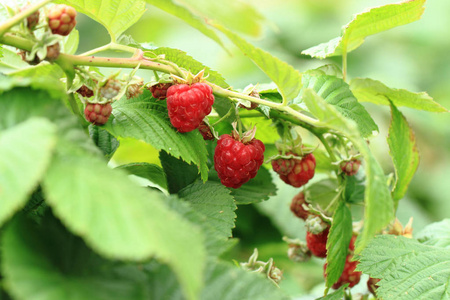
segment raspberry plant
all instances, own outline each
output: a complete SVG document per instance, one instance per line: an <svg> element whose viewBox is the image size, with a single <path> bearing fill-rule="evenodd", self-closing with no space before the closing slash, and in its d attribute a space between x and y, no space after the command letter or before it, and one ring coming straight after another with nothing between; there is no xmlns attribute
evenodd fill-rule
<svg viewBox="0 0 450 300"><path fill-rule="evenodd" d="M294 217L287 204L281 211L270 206L290 188L293 192L286 199L288 204L295 195L300 195L302 214L295 221L305 218L310 230L322 228L315 236L308 230L307 242L284 238L290 248L288 256L301 265L313 254L324 258L324 299L349 299L361 272L377 285L361 297L368 299L373 292L380 299L448 299L450 295L448 280L450 276L449 220L429 225L412 240L410 225L403 229L395 219L398 203L404 196L419 163L419 157L414 134L399 106L431 112L448 112L427 94L391 88L377 80L366 78L349 79L347 73L347 55L363 44L366 37L420 19L426 0L412 0L373 8L357 15L343 28L341 36L303 51L304 55L320 59L341 56L342 66L333 64L301 71L248 42L240 35L251 33L250 29L231 21L238 19L254 25L259 18L254 8L231 0L226 9L213 1L211 5L225 14L212 14L198 1L114 0L84 1L3 1L0 10L0 63L14 68L3 68L0 77L0 297L7 299L289 299L283 288L283 272L272 258L267 262L258 261L256 249L248 263L232 264L222 255L238 243L232 236L237 207L265 201L263 208L278 222L286 215ZM221 75L181 50L139 43L122 33L140 20L146 4L166 11L183 20L225 48L224 36L258 66L269 77L268 84L252 82L241 90L231 87ZM383 170L367 143L380 130L361 101L390 107L391 115L387 140L395 171L389 177ZM111 43L81 54L77 52L78 38L75 15L84 14L106 27ZM123 165L108 164L124 138L144 141L159 152L158 165L137 161ZM303 177L287 186L271 168L283 176L300 173ZM123 56L110 57L101 53L107 50L119 51ZM353 213L362 207L363 215Z"/></svg>

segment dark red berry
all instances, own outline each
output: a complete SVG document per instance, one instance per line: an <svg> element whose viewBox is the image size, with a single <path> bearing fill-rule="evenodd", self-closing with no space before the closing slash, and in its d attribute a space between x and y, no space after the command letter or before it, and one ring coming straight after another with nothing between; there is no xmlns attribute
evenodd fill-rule
<svg viewBox="0 0 450 300"><path fill-rule="evenodd" d="M325 230L318 234L312 234L311 232L307 232L306 236L306 240L308 248L310 249L313 255L323 258L326 257L327 251L326 246L329 230L329 228L326 228Z"/></svg>
<svg viewBox="0 0 450 300"><path fill-rule="evenodd" d="M220 136L214 155L214 167L222 184L228 187L237 188L251 179L255 177L261 165L263 164L265 147L261 141L253 138L250 142L244 143L233 138L232 136L227 134Z"/></svg>
<svg viewBox="0 0 450 300"><path fill-rule="evenodd" d="M295 187L300 187L307 183L314 176L316 164L315 158L313 154L306 154L301 160L293 158L291 159L286 159L280 158L276 160L272 161L272 166L276 166L273 170L278 173L283 181ZM289 155L293 153L288 153Z"/></svg>
<svg viewBox="0 0 450 300"><path fill-rule="evenodd" d="M340 165L341 170L348 176L352 176L356 174L358 171L361 164L361 161L356 159L353 159L349 161L343 161Z"/></svg>
<svg viewBox="0 0 450 300"><path fill-rule="evenodd" d="M214 140L214 136L212 132L211 133L211 128L204 122L203 122L199 125L198 129L203 137L204 140Z"/></svg>
<svg viewBox="0 0 450 300"><path fill-rule="evenodd" d="M211 112L214 101L214 97L212 93L212 89L207 83L195 83L191 85L183 84L169 86L167 93L167 106L170 120L173 126L180 132L189 132L198 128L204 117Z"/></svg>
<svg viewBox="0 0 450 300"><path fill-rule="evenodd" d="M106 123L112 111L112 107L110 103L101 104L97 103L87 103L84 112L86 119L93 124L98 125L102 125Z"/></svg>
<svg viewBox="0 0 450 300"><path fill-rule="evenodd" d="M149 88L149 90L152 94L153 98L161 100L166 99L167 93L168 88L173 84L170 83L159 83L155 85L154 85Z"/></svg>
<svg viewBox="0 0 450 300"><path fill-rule="evenodd" d="M355 271L356 268L359 262L357 261L351 261L351 260L353 256L349 254L346 258L344 269L340 277L336 283L334 283L332 287L336 290L344 284L348 283L350 288L354 286L359 283L360 279L362 273L360 272ZM327 264L325 264L324 267L324 276L326 279L326 275L325 272Z"/></svg>
<svg viewBox="0 0 450 300"><path fill-rule="evenodd" d="M303 204L306 204L304 192L301 192L296 195L293 198L291 202L290 209L297 217L306 220L308 216L310 213L303 208Z"/></svg>
<svg viewBox="0 0 450 300"><path fill-rule="evenodd" d="M26 25L28 29L33 30L36 26L38 24L40 15L39 11L36 11L30 15L26 18ZM29 8L30 6L31 5L26 5L20 10L23 11Z"/></svg>
<svg viewBox="0 0 450 300"><path fill-rule="evenodd" d="M47 16L48 20L48 25L51 30L53 34L58 34L63 36L67 36L72 30L76 24L76 19L77 12L73 7L62 4L57 5L53 6L48 10Z"/></svg>
<svg viewBox="0 0 450 300"><path fill-rule="evenodd" d="M370 292L375 296L376 296L376 291L378 287L378 282L382 279L374 278L370 277L368 281L367 282L367 286Z"/></svg>
<svg viewBox="0 0 450 300"><path fill-rule="evenodd" d="M83 96L83 97L87 97L88 98L93 96L94 94L94 92L85 85L82 85L76 92Z"/></svg>

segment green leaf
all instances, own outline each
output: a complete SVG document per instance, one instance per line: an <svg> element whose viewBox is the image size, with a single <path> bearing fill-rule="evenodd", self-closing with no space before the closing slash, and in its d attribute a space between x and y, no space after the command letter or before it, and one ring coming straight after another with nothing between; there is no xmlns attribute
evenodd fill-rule
<svg viewBox="0 0 450 300"><path fill-rule="evenodd" d="M50 162L56 142L56 127L46 119L38 118L33 118L4 131L0 131L0 197L1 201L0 210L0 226L18 210L25 205L29 197L38 184L45 172Z"/></svg>
<svg viewBox="0 0 450 300"><path fill-rule="evenodd" d="M148 3L164 11L177 17L199 31L219 44L222 48L226 49L221 40L213 30L208 27L204 20L185 7L178 4L173 0L144 0Z"/></svg>
<svg viewBox="0 0 450 300"><path fill-rule="evenodd" d="M57 3L63 3L74 7L79 12L85 14L105 27L111 37L111 41L116 41L118 36L138 21L145 11L145 2L141 0L99 0L95 1L73 0L58 0Z"/></svg>
<svg viewBox="0 0 450 300"><path fill-rule="evenodd" d="M290 65L273 56L269 53L252 45L242 38L222 26L215 24L214 26L221 31L247 56L276 84L282 96L285 101L291 101L299 94L301 87L301 74Z"/></svg>
<svg viewBox="0 0 450 300"><path fill-rule="evenodd" d="M276 186L273 184L271 175L267 169L261 166L255 178L242 185L240 188L236 189L228 188L231 190L231 194L235 199L238 205L255 203L263 201L269 199L269 196L276 194ZM220 182L216 172L213 168L210 172L210 180L213 181Z"/></svg>
<svg viewBox="0 0 450 300"><path fill-rule="evenodd" d="M347 203L356 204L364 201L365 187L365 177L359 177L358 175L355 175L351 176L345 176L344 198Z"/></svg>
<svg viewBox="0 0 450 300"><path fill-rule="evenodd" d="M349 85L343 80L334 76L324 75L323 72L316 70L310 73L303 74L302 78L303 88L301 89L312 89L329 104L333 105L339 113L340 113L345 117L355 121L362 137L367 137L380 130L366 110L357 100L350 89Z"/></svg>
<svg viewBox="0 0 450 300"><path fill-rule="evenodd" d="M415 236L418 240L420 242L426 245L441 247L445 248L450 249L450 219L445 219L439 222L433 223L427 226L417 234Z"/></svg>
<svg viewBox="0 0 450 300"><path fill-rule="evenodd" d="M339 289L332 293L322 297L315 299L318 300L340 300L344 299L345 293L345 288L349 285L347 284L343 284Z"/></svg>
<svg viewBox="0 0 450 300"><path fill-rule="evenodd" d="M389 143L390 154L393 160L396 177L396 181L392 193L392 197L397 207L398 201L404 196L411 181L418 167L419 161L419 155L414 133L407 122L406 119L398 109L393 105L391 105L391 112L392 116L391 123L389 130L389 135L387 139L388 145Z"/></svg>
<svg viewBox="0 0 450 300"><path fill-rule="evenodd" d="M147 179L153 183L157 184L162 188L167 190L167 182L165 174L162 168L154 164L144 163L129 163L131 164L122 165L117 167L118 169L122 169L130 174L138 176Z"/></svg>
<svg viewBox="0 0 450 300"><path fill-rule="evenodd" d="M383 278L378 284L377 297L388 300L443 299L448 299L450 295L450 288L449 284L450 272L450 250L421 244L415 240L406 238L402 236L385 235L381 235L372 240L367 247L362 251L359 263L357 269L369 275L374 278Z"/></svg>
<svg viewBox="0 0 450 300"><path fill-rule="evenodd" d="M166 177L168 190L170 194L175 194L185 187L192 183L197 179L198 175L198 170L196 166L185 162L170 155L166 151L161 151L159 157Z"/></svg>
<svg viewBox="0 0 450 300"><path fill-rule="evenodd" d="M137 266L127 265L121 263L107 261L91 251L78 236L71 235L51 214L47 214L39 225L24 218L15 219L7 228L2 236L2 273L5 286L10 294L16 299L38 300L85 299L131 299L142 300L147 299L148 289L144 276Z"/></svg>
<svg viewBox="0 0 450 300"><path fill-rule="evenodd" d="M327 57L340 55L348 53L357 48L363 43L365 38L368 36L419 20L424 10L424 5L426 0L411 0L372 8L355 16L352 21L345 25L343 28L341 36L303 51L302 54L308 55L322 59Z"/></svg>
<svg viewBox="0 0 450 300"><path fill-rule="evenodd" d="M337 202L334 200L339 196L338 191L339 186L336 179L327 178L313 183L313 184L309 185L305 192L305 196L308 202L314 205L314 206L318 205L324 212L331 212L335 211ZM330 206L333 201L335 204Z"/></svg>
<svg viewBox="0 0 450 300"><path fill-rule="evenodd" d="M107 159L110 159L113 155L119 146L119 141L107 131L100 127L92 125L90 125L89 128L89 133L91 138L97 146L103 153Z"/></svg>
<svg viewBox="0 0 450 300"><path fill-rule="evenodd" d="M142 140L151 145L158 150L164 150L176 158L181 157L185 162L189 163L193 162L198 166L203 180L207 179L208 170L207 165L207 153L204 140L201 135L197 130L186 133L179 133L170 123L165 104L156 101L149 96L149 92L145 91L140 97L129 99L122 99L113 103L113 113L104 128L116 137L129 137Z"/></svg>
<svg viewBox="0 0 450 300"><path fill-rule="evenodd" d="M194 299L200 290L202 282L202 272L204 265L205 253L203 236L197 227L189 223L172 211L164 204L162 194L145 189L132 183L123 171L109 169L101 159L90 156L70 145L60 145L58 154L54 159L45 177L43 186L47 203L52 207L52 211L59 217L69 230L82 237L87 244L104 257L116 259L141 261L156 256L162 261L167 263L174 269L188 299ZM186 245L190 245L190 251L184 251Z"/></svg>
<svg viewBox="0 0 450 300"><path fill-rule="evenodd" d="M369 102L381 105L390 105L390 101L397 107L405 107L432 112L447 112L448 110L435 101L425 92L414 93L404 89L396 89L388 87L379 81L367 78L356 78L351 80L350 87L353 93L360 102Z"/></svg>
<svg viewBox="0 0 450 300"><path fill-rule="evenodd" d="M327 264L326 271L327 276L326 281L326 286L331 287L340 277L344 269L346 259L352 234L352 218L350 210L344 202L340 202L340 203L333 216L333 220L327 240L327 256L326 260Z"/></svg>
<svg viewBox="0 0 450 300"><path fill-rule="evenodd" d="M231 231L235 226L235 221L236 215L234 211L237 209L234 199L231 195L229 190L219 183L211 182L202 183L197 181L179 192L179 196L190 203L192 208L197 212L202 214L206 217L205 221L217 230L217 234L221 237L227 238L233 236Z"/></svg>
<svg viewBox="0 0 450 300"><path fill-rule="evenodd" d="M64 37L63 41L61 44L61 53L70 54L72 55L75 54L78 48L79 42L79 32L78 30L74 28L70 33L68 36Z"/></svg>
<svg viewBox="0 0 450 300"><path fill-rule="evenodd" d="M357 254L364 248L372 237L387 225L394 218L394 206L383 171L381 167L371 152L365 140L361 138L355 122L345 118L336 110L334 106L328 104L312 90L306 89L303 95L303 99L310 112L319 120L319 126L323 126L340 132L347 136L347 137L359 151L364 158L366 175L366 188L364 200L365 202L364 227L362 232L358 237L355 250Z"/></svg>

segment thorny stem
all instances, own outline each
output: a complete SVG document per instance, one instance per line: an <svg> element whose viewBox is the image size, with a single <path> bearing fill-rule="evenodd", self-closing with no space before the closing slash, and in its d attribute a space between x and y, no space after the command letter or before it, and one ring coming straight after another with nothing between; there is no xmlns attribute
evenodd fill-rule
<svg viewBox="0 0 450 300"><path fill-rule="evenodd" d="M136 49L135 48L124 45L119 44L112 42L108 44L91 50L86 52L82 54L79 55L82 56L90 56L97 53L110 50L116 50L126 52L135 53Z"/></svg>
<svg viewBox="0 0 450 300"><path fill-rule="evenodd" d="M8 20L0 24L0 37L2 37L10 28L19 23L24 19L26 18L45 5L53 1L51 0L44 0L32 5L31 5L22 11L8 19Z"/></svg>

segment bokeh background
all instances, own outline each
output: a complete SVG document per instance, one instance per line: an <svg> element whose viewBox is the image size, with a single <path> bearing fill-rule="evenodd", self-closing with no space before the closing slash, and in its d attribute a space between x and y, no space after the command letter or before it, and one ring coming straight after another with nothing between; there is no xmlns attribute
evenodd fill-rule
<svg viewBox="0 0 450 300"><path fill-rule="evenodd" d="M403 88L415 92L426 91L440 104L450 110L450 36L448 32L450 25L450 0L428 0L422 20L366 38L364 45L348 55L348 78L369 77L381 81L392 88ZM340 57L320 61L301 55L302 50L339 36L342 26L350 21L353 15L371 7L394 2L382 0L282 0L248 0L265 18L260 36L249 41L303 71L329 63L341 64ZM292 197L298 191L278 182L279 194L263 204L240 206L234 235L242 241L225 256L238 261L246 261L254 248L258 247L261 261L273 257L277 266L285 272L281 285L287 292L302 299L312 299L323 291L322 267L324 260L314 259L307 263L294 263L288 260L286 254L287 246L281 239L284 235L303 238L305 230L302 221L293 217L287 208ZM419 232L427 224L450 217L450 115L430 113L401 108L415 132L421 159L419 168L410 186L407 196L400 203L398 217L404 224L413 215L415 232ZM249 84L266 83L270 80L246 57L230 43L226 43L229 53L199 32L180 20L149 5L141 21L126 32L139 42L180 49L222 74L229 84L235 88L243 88ZM387 173L394 172L386 142L387 130L390 118L389 108L364 103L380 128L380 134L371 141L371 147ZM114 162L119 164L131 161L145 161L158 163L156 151L142 142L122 139L119 150L114 157ZM105 44L109 42L106 30L81 14L77 27L80 32L80 53ZM362 292L366 289L362 283L358 288ZM152 74L140 74L147 77Z"/></svg>

